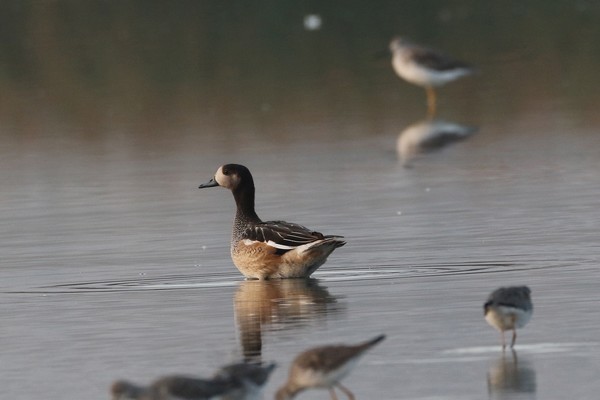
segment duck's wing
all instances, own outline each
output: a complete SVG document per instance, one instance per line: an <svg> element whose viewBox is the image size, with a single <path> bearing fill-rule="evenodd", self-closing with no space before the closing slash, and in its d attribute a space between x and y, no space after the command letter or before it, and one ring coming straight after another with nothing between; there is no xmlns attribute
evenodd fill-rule
<svg viewBox="0 0 600 400"><path fill-rule="evenodd" d="M281 250L291 250L303 245L327 238L322 233L310 230L302 225L281 221L268 221L258 223L246 229L243 236L248 239L265 243L270 246L274 247Z"/></svg>

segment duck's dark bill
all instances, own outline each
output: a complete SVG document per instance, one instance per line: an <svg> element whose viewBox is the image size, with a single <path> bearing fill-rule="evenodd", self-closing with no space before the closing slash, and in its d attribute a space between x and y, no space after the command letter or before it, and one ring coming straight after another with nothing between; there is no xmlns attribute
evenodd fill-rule
<svg viewBox="0 0 600 400"><path fill-rule="evenodd" d="M200 188L204 188L218 186L218 184L215 180L214 178L212 179L206 183L201 184L199 187Z"/></svg>

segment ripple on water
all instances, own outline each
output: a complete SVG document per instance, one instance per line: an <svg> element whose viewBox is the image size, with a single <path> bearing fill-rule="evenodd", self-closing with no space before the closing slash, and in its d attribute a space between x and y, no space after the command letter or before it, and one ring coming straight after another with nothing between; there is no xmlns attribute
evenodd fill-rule
<svg viewBox="0 0 600 400"><path fill-rule="evenodd" d="M324 281L357 281L412 278L421 277L435 277L453 275L480 274L535 270L564 267L564 264L535 263L512 263L496 261L476 261L472 262L412 265L410 266L382 265L370 267L340 268L325 268L316 272L312 277ZM228 287L235 287L243 279L236 271L225 273L208 273L184 275L167 275L150 277L141 275L134 278L115 280L102 280L59 284L9 292L12 293L82 293L105 292L194 289Z"/></svg>
<svg viewBox="0 0 600 400"><path fill-rule="evenodd" d="M545 354L562 353L567 352L571 354L577 353L579 351L588 352L592 349L596 349L600 346L600 342L566 342L562 343L558 342L551 342L548 343L520 344L517 346L519 353L538 354ZM499 349L498 346L478 346L474 347L470 347L451 349L443 352L444 355L462 357L470 355L480 355L492 353L498 353Z"/></svg>
<svg viewBox="0 0 600 400"><path fill-rule="evenodd" d="M44 293L48 294L65 293L86 293L109 292L139 291L158 290L175 290L205 288L234 287L239 284L240 279L238 274L232 273L205 273L201 274L149 276L141 275L133 278L114 280L104 280L77 282L44 286L34 288L27 290L14 291L11 293Z"/></svg>
<svg viewBox="0 0 600 400"><path fill-rule="evenodd" d="M525 263L516 263L497 261L474 261L470 262L414 265L409 266L381 265L371 267L353 268L325 269L317 271L314 275L315 278L327 281L375 280L382 279L410 278L425 277L435 277L451 275L483 274L522 271L526 271L564 267L566 264L550 264L545 261L540 263L536 261Z"/></svg>

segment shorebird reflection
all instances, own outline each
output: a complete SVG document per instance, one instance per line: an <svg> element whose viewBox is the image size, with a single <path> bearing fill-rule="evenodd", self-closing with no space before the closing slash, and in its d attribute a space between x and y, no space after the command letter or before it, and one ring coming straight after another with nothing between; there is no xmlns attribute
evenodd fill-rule
<svg viewBox="0 0 600 400"><path fill-rule="evenodd" d="M435 151L445 147L453 143L464 140L473 134L477 131L476 127L470 126L439 120L424 120L415 123L404 129L399 135L397 141L397 153L400 161L405 167L409 167L412 160L419 155Z"/></svg>
<svg viewBox="0 0 600 400"><path fill-rule="evenodd" d="M284 279L262 281L250 280L240 282L234 297L234 305L236 322L243 351L244 359L249 360L260 361L262 350L262 335L263 329L270 329L275 330L284 328L301 326L308 323L312 320L322 319L331 314L339 312L341 308L336 298L331 295L328 290L314 279Z"/></svg>
<svg viewBox="0 0 600 400"><path fill-rule="evenodd" d="M488 392L490 399L516 399L515 394L520 394L519 399L534 399L536 391L536 372L527 360L518 360L516 351L512 350L510 355L503 353L501 357L489 368L487 375Z"/></svg>

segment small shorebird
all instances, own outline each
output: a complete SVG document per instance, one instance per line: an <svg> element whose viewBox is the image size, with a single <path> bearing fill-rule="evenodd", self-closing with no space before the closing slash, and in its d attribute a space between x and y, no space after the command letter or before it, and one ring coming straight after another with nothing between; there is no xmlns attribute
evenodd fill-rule
<svg viewBox="0 0 600 400"><path fill-rule="evenodd" d="M239 384L223 380L207 380L184 376L168 376L157 379L150 386L144 387L127 381L121 380L114 382L111 388L112 400L173 400L177 399L184 400L206 400L219 399L224 395L236 391L241 391Z"/></svg>
<svg viewBox="0 0 600 400"><path fill-rule="evenodd" d="M487 322L492 326L501 332L502 349L506 347L504 331L512 330L513 334L510 348L514 347L517 335L515 329L524 327L531 318L533 311L533 305L530 297L531 291L527 286L516 286L512 287L501 287L492 292L484 305L484 315Z"/></svg>
<svg viewBox="0 0 600 400"><path fill-rule="evenodd" d="M368 341L355 345L328 345L309 349L299 354L294 360L291 365L287 382L276 391L275 400L282 400L292 399L301 391L311 388L319 388L328 389L332 399L337 400L334 388L337 387L347 395L350 400L355 400L354 395L348 389L341 385L340 381L349 373L359 359L365 352L384 339L386 335L380 335Z"/></svg>
<svg viewBox="0 0 600 400"><path fill-rule="evenodd" d="M201 188L221 186L231 190L237 205L237 210L234 220L231 244L231 257L238 270L247 278L257 279L286 278L307 278L325 262L328 256L337 248L342 246L346 243L341 236L324 235L300 225L283 221L262 221L254 210L255 188L251 173L245 166L234 164L225 164L218 169L213 179L199 186Z"/></svg>
<svg viewBox="0 0 600 400"><path fill-rule="evenodd" d="M463 62L455 60L438 51L420 46L412 43L404 38L396 37L390 43L389 47L392 54L392 65L397 75L409 82L425 88L427 96L428 112L429 116L434 116L436 109L436 96L434 88L440 86L464 76L469 75L473 73L473 68Z"/></svg>
<svg viewBox="0 0 600 400"><path fill-rule="evenodd" d="M257 363L239 363L225 366L218 370L214 377L210 380L186 376L168 376L157 379L146 387L122 380L117 381L111 386L112 400L230 400L257 400L261 398L262 388L276 364L270 364L264 367Z"/></svg>
<svg viewBox="0 0 600 400"><path fill-rule="evenodd" d="M217 381L223 381L236 382L240 385L241 390L234 390L221 397L221 400L258 400L262 398L262 390L270 375L277 365L273 363L264 366L259 363L249 362L243 362L241 363L233 364L222 367L215 375L214 378Z"/></svg>

